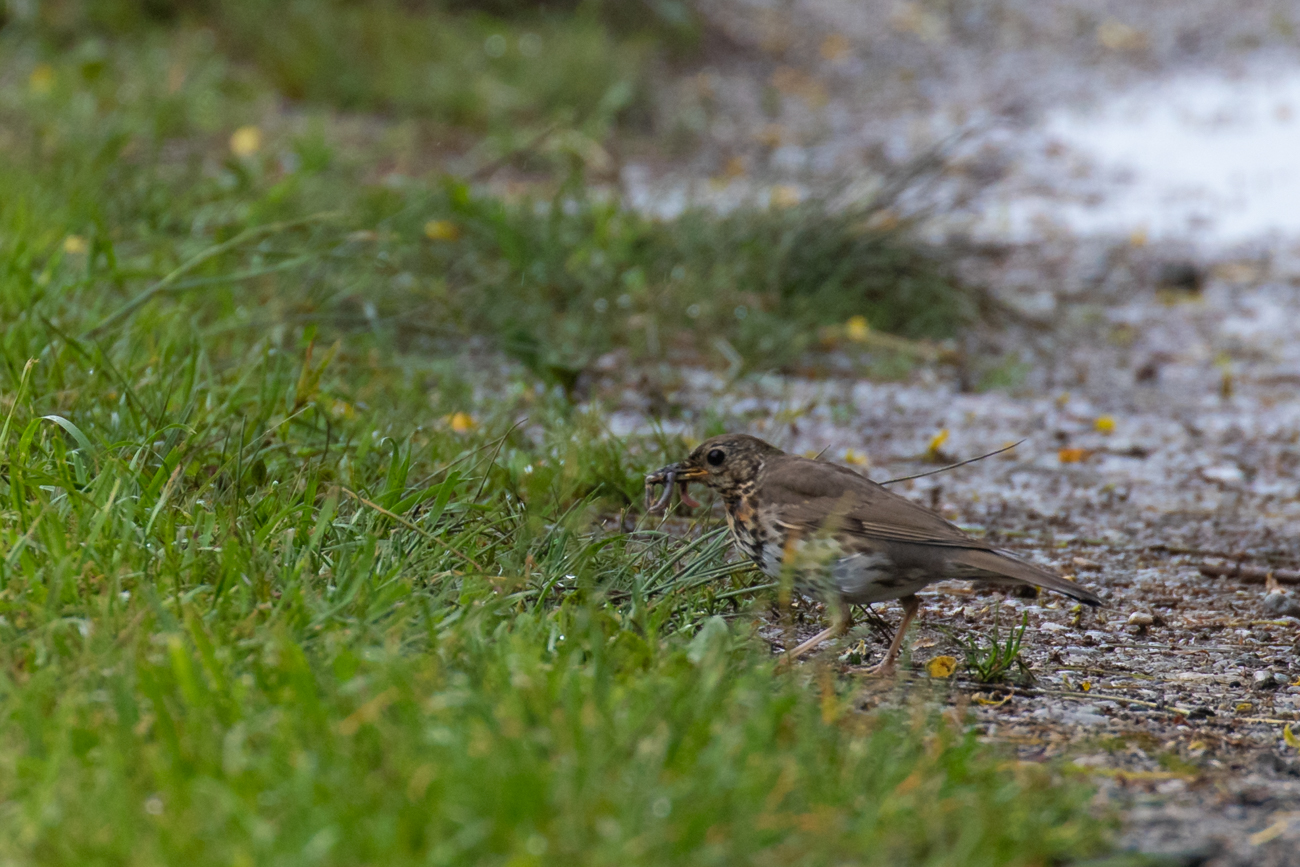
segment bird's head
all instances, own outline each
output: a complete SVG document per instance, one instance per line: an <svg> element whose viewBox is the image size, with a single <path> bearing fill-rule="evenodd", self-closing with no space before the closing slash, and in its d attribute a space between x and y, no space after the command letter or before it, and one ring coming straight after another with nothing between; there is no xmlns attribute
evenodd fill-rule
<svg viewBox="0 0 1300 867"><path fill-rule="evenodd" d="M663 495L650 507L651 511L661 511L667 508L674 485L680 486L683 502L689 505L696 505L687 495L687 485L691 482L703 483L725 497L736 492L756 479L766 460L773 456L781 454L781 450L762 440L746 434L725 434L708 439L693 450L685 460L659 469L646 477L647 493L656 485L665 485Z"/></svg>

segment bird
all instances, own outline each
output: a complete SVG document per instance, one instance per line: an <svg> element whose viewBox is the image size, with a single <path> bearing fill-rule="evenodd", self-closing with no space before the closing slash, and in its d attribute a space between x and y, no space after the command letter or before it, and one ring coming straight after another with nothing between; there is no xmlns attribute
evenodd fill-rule
<svg viewBox="0 0 1300 867"><path fill-rule="evenodd" d="M830 612L830 626L789 652L793 660L851 627L850 606L900 600L904 615L883 659L871 671L883 675L892 673L906 632L920 609L918 590L947 579L977 580L1033 586L1060 593L1095 607L1102 600L1092 591L975 538L942 517L844 466L791 454L748 434L725 434L705 440L683 460L646 475L647 498L658 484L665 486L661 497L649 507L652 512L665 510L676 487L686 505L699 505L686 493L689 483L703 483L722 499L733 544L768 576L791 581L796 592L825 602Z"/></svg>

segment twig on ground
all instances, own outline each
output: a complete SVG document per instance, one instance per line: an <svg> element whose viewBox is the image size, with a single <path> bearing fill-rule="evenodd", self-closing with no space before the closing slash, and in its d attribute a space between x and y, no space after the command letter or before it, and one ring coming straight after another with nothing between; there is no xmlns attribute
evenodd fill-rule
<svg viewBox="0 0 1300 867"><path fill-rule="evenodd" d="M1205 560L1198 568L1201 574L1211 577L1235 578L1247 583L1266 584L1270 578L1281 584L1300 584L1300 571L1288 569L1270 569L1265 567L1244 565L1236 562L1217 563Z"/></svg>

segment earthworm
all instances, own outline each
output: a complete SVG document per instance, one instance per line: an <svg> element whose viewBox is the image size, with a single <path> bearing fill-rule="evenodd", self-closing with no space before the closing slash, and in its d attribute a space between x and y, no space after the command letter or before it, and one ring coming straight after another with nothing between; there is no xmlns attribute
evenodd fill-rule
<svg viewBox="0 0 1300 867"><path fill-rule="evenodd" d="M675 486L679 488L680 501L686 506L694 508L701 505L688 494L688 481L677 479L678 468L675 464L648 475L646 479L646 492L647 512L654 514L665 512L671 500L672 494ZM654 485L662 484L664 488L662 494L652 502Z"/></svg>

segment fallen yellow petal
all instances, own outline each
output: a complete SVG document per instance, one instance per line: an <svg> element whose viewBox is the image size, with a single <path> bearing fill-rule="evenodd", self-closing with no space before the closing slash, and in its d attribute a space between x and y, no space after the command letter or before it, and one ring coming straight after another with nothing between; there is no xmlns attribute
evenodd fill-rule
<svg viewBox="0 0 1300 867"><path fill-rule="evenodd" d="M1106 434L1110 434L1115 430L1116 424L1114 417L1109 415L1101 415L1094 421L1094 426L1097 431Z"/></svg>
<svg viewBox="0 0 1300 867"><path fill-rule="evenodd" d="M247 125L237 129L230 137L229 146L234 155L242 158L254 155L261 149L263 141L262 132L257 126Z"/></svg>
<svg viewBox="0 0 1300 867"><path fill-rule="evenodd" d="M938 656L933 658L927 663L926 668L929 675L933 678L948 678L956 671L957 665L957 661L954 657L948 656Z"/></svg>
<svg viewBox="0 0 1300 867"><path fill-rule="evenodd" d="M431 220L424 225L424 235L430 240L451 242L457 240L460 236L460 228L450 220Z"/></svg>
<svg viewBox="0 0 1300 867"><path fill-rule="evenodd" d="M846 335L852 340L856 342L866 342L869 332L869 324L866 318L860 315L856 315L849 318L846 323L845 330Z"/></svg>
<svg viewBox="0 0 1300 867"><path fill-rule="evenodd" d="M460 433L468 432L476 427L476 423L472 416L467 413L458 411L447 417L447 422L453 432Z"/></svg>
<svg viewBox="0 0 1300 867"><path fill-rule="evenodd" d="M928 452L932 455L937 455L939 451L949 438L950 434L949 430L945 428L936 433L928 445Z"/></svg>

